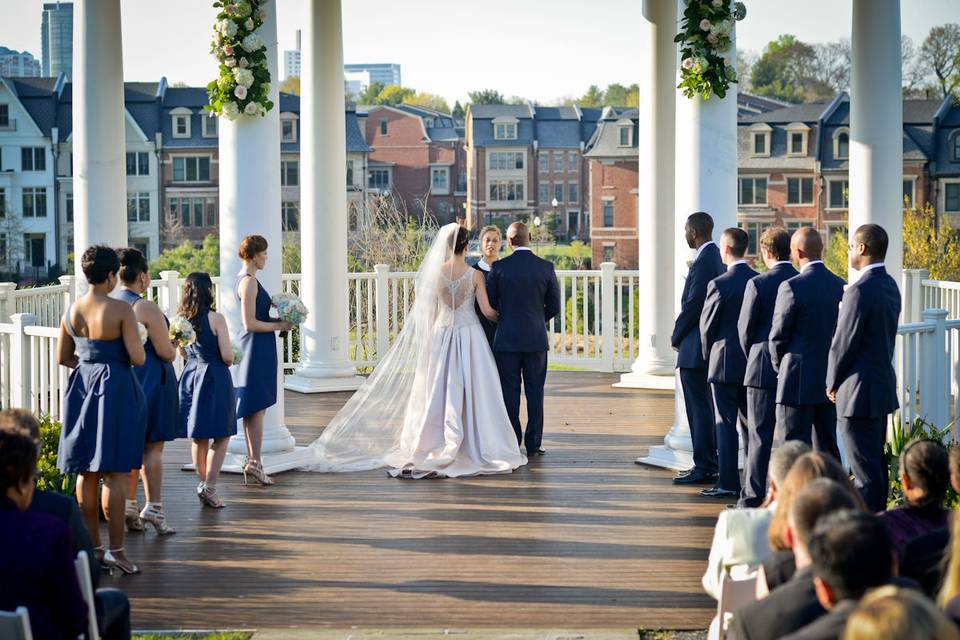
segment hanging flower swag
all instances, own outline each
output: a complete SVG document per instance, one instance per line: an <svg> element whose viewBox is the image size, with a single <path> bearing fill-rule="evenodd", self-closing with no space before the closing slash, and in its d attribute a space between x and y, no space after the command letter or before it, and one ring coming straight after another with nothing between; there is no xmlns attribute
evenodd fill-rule
<svg viewBox="0 0 960 640"><path fill-rule="evenodd" d="M207 85L209 103L205 109L218 115L233 120L241 116L262 116L274 106L269 97L271 76L268 68L266 46L257 31L267 16L263 7L269 0L217 0L212 5L219 10L210 52L219 60L219 77Z"/></svg>
<svg viewBox="0 0 960 640"><path fill-rule="evenodd" d="M743 3L730 0L685 0L686 5L681 21L681 32L674 39L681 47L681 81L678 86L689 99L698 96L707 101L713 93L720 98L725 97L731 83L737 83L736 70L730 58L724 56L732 47L732 36L735 22L743 19L747 13Z"/></svg>

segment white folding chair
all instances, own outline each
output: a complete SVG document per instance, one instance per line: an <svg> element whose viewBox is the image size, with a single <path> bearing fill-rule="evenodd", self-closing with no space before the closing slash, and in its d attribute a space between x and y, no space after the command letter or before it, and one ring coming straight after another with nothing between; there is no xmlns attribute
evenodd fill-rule
<svg viewBox="0 0 960 640"><path fill-rule="evenodd" d="M728 574L724 573L721 579L721 591L718 603L719 638L723 640L726 636L729 624L736 610L756 600L756 576L740 580L732 579Z"/></svg>
<svg viewBox="0 0 960 640"><path fill-rule="evenodd" d="M0 611L0 638L12 640L33 640L29 619L29 614L26 607L20 606L14 612L4 611Z"/></svg>
<svg viewBox="0 0 960 640"><path fill-rule="evenodd" d="M95 605L94 600L94 592L87 552L82 550L78 552L75 562L75 568L79 585L88 611L88 629L86 635L86 640L100 640L98 629Z"/></svg>

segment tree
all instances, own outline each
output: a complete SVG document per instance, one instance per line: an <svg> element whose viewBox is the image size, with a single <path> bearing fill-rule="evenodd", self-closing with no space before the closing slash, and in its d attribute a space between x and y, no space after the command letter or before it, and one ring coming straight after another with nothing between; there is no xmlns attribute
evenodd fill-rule
<svg viewBox="0 0 960 640"><path fill-rule="evenodd" d="M441 96L425 92L420 92L403 100L404 103L421 106L446 113L450 113L450 108L446 100Z"/></svg>
<svg viewBox="0 0 960 640"><path fill-rule="evenodd" d="M960 24L949 23L932 28L921 46L919 59L932 70L937 79L941 97L945 97L960 85L960 70L958 66L960 62Z"/></svg>
<svg viewBox="0 0 960 640"><path fill-rule="evenodd" d="M932 279L956 281L960 278L960 238L952 227L948 216L937 216L931 204L927 203L923 208L906 207L903 212L903 267L909 269L928 269Z"/></svg>
<svg viewBox="0 0 960 640"><path fill-rule="evenodd" d="M186 240L180 245L165 251L150 265L151 277L158 278L160 271L171 270L177 270L183 277L193 272L205 272L212 276L219 275L219 240L211 234L206 237L200 247L198 247Z"/></svg>
<svg viewBox="0 0 960 640"><path fill-rule="evenodd" d="M416 93L414 89L403 87L399 85L387 85L379 94L376 101L372 104L378 104L395 106L404 102L408 99L413 97Z"/></svg>
<svg viewBox="0 0 960 640"><path fill-rule="evenodd" d="M383 83L377 82L371 82L357 97L357 102L365 105L380 104L375 101L384 87Z"/></svg>
<svg viewBox="0 0 960 640"><path fill-rule="evenodd" d="M814 45L815 57L815 76L818 82L829 87L835 92L848 90L850 85L851 53L851 44L849 39L841 39L833 42L821 43Z"/></svg>
<svg viewBox="0 0 960 640"><path fill-rule="evenodd" d="M465 112L463 107L458 99L454 106L452 111L452 115L456 122L462 122L465 116Z"/></svg>
<svg viewBox="0 0 960 640"><path fill-rule="evenodd" d="M752 91L752 85L750 80L751 70L756 61L758 56L755 52L743 49L738 49L735 63L738 77L738 86L740 91L747 92Z"/></svg>
<svg viewBox="0 0 960 640"><path fill-rule="evenodd" d="M918 50L912 39L906 35L902 35L901 40L902 77L903 93L905 97L923 97L925 93L924 81L928 73L924 66Z"/></svg>
<svg viewBox="0 0 960 640"><path fill-rule="evenodd" d="M289 76L280 84L279 91L283 93L288 93L300 96L300 78L297 76Z"/></svg>
<svg viewBox="0 0 960 640"><path fill-rule="evenodd" d="M629 93L629 89L623 85L618 83L613 83L608 85L604 93L604 105L618 107L627 106L627 94Z"/></svg>
<svg viewBox="0 0 960 640"><path fill-rule="evenodd" d="M817 78L817 52L812 46L799 40L793 35L785 34L768 44L763 53L752 67L750 81L754 92L759 95L796 103L808 100L827 99L833 95L832 89Z"/></svg>
<svg viewBox="0 0 960 640"><path fill-rule="evenodd" d="M842 232L836 231L830 235L828 245L824 257L824 262L828 269L838 276L846 280L848 277L848 241L846 229Z"/></svg>
<svg viewBox="0 0 960 640"><path fill-rule="evenodd" d="M604 92L596 85L590 85L586 93L577 101L582 107L597 108L604 106Z"/></svg>
<svg viewBox="0 0 960 640"><path fill-rule="evenodd" d="M477 105L484 104L506 104L503 95L498 91L491 89L484 89L484 90L469 92L468 94L471 104Z"/></svg>

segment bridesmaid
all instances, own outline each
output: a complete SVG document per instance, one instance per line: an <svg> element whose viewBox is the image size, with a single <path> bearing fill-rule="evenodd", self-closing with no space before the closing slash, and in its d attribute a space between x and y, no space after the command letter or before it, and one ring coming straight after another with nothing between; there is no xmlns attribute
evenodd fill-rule
<svg viewBox="0 0 960 640"><path fill-rule="evenodd" d="M502 243L502 236L500 230L497 226L490 225L485 227L481 230L479 243L482 257L473 267L481 271L486 279L492 268L493 263L497 261ZM488 319L482 312L477 299L475 303L475 310L478 318L483 328L489 345L492 351L497 323Z"/></svg>
<svg viewBox="0 0 960 640"><path fill-rule="evenodd" d="M128 560L124 552L124 509L129 473L142 466L146 426L146 405L143 392L131 366L144 365L145 351L138 332L136 316L130 305L109 296L118 282L119 260L115 251L107 246L92 246L81 257L82 270L89 285L88 291L68 308L61 322L58 348L60 364L72 369L63 402L63 419L57 464L63 473L78 473L77 498L98 557L101 551L97 505L99 482L103 480L102 506L108 523L109 547L101 561L112 573L115 569L126 574L140 573L139 567Z"/></svg>
<svg viewBox="0 0 960 640"><path fill-rule="evenodd" d="M244 482L249 474L261 485L273 484L273 479L264 472L261 459L264 417L267 408L276 404L278 363L275 331L288 331L293 327L290 323L270 318L271 297L256 278L256 273L265 267L268 245L266 239L258 235L251 235L244 238L237 253L243 262L243 267L238 284L243 330L239 337L239 345L244 354L237 371L237 417L242 419L247 443L247 461L243 468Z"/></svg>
<svg viewBox="0 0 960 640"><path fill-rule="evenodd" d="M143 530L145 522L153 526L159 535L175 534L175 529L166 523L162 505L162 480L164 443L186 435L180 432L177 379L172 363L176 355L175 347L169 337L169 322L155 302L142 298L150 283L147 259L135 248L119 249L121 289L114 296L132 305L137 320L147 328L148 338L145 348L146 362L133 370L143 389L147 404L146 438L143 465L142 469L130 473L125 516L128 530ZM146 504L142 511L137 510L137 479L140 474L143 478Z"/></svg>
<svg viewBox="0 0 960 640"><path fill-rule="evenodd" d="M233 362L233 354L227 324L223 315L214 311L212 282L208 273L194 272L186 278L178 314L190 321L196 333L196 341L184 350L186 361L179 383L179 392L181 431L193 439L192 458L200 481L197 487L197 495L203 505L213 508L223 508L225 504L216 491L216 483L225 458L230 437L236 433L235 402L236 396L229 369Z"/></svg>

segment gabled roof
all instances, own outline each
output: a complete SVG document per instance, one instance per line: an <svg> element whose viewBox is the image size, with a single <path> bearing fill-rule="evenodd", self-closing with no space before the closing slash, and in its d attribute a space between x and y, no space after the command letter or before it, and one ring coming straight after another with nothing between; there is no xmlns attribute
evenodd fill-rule
<svg viewBox="0 0 960 640"><path fill-rule="evenodd" d="M611 158L638 159L638 110L634 108L623 108L605 107L597 124L596 129L587 145L584 156L590 158ZM631 122L632 126L631 146L627 147L619 145L619 131L624 122Z"/></svg>
<svg viewBox="0 0 960 640"><path fill-rule="evenodd" d="M481 105L470 105L469 107L473 120L482 119L491 119L506 116L511 116L520 119L530 119L534 117L532 105L483 104Z"/></svg>
<svg viewBox="0 0 960 640"><path fill-rule="evenodd" d="M793 122L816 123L830 103L824 102L813 102L809 103L782 107L766 112L741 116L738 120L740 124L766 123L770 124L775 123L788 124Z"/></svg>
<svg viewBox="0 0 960 640"><path fill-rule="evenodd" d="M8 84L12 89L21 103L44 136L49 137L53 127L57 126L56 91L62 90L63 82L62 78L44 77L7 78Z"/></svg>

